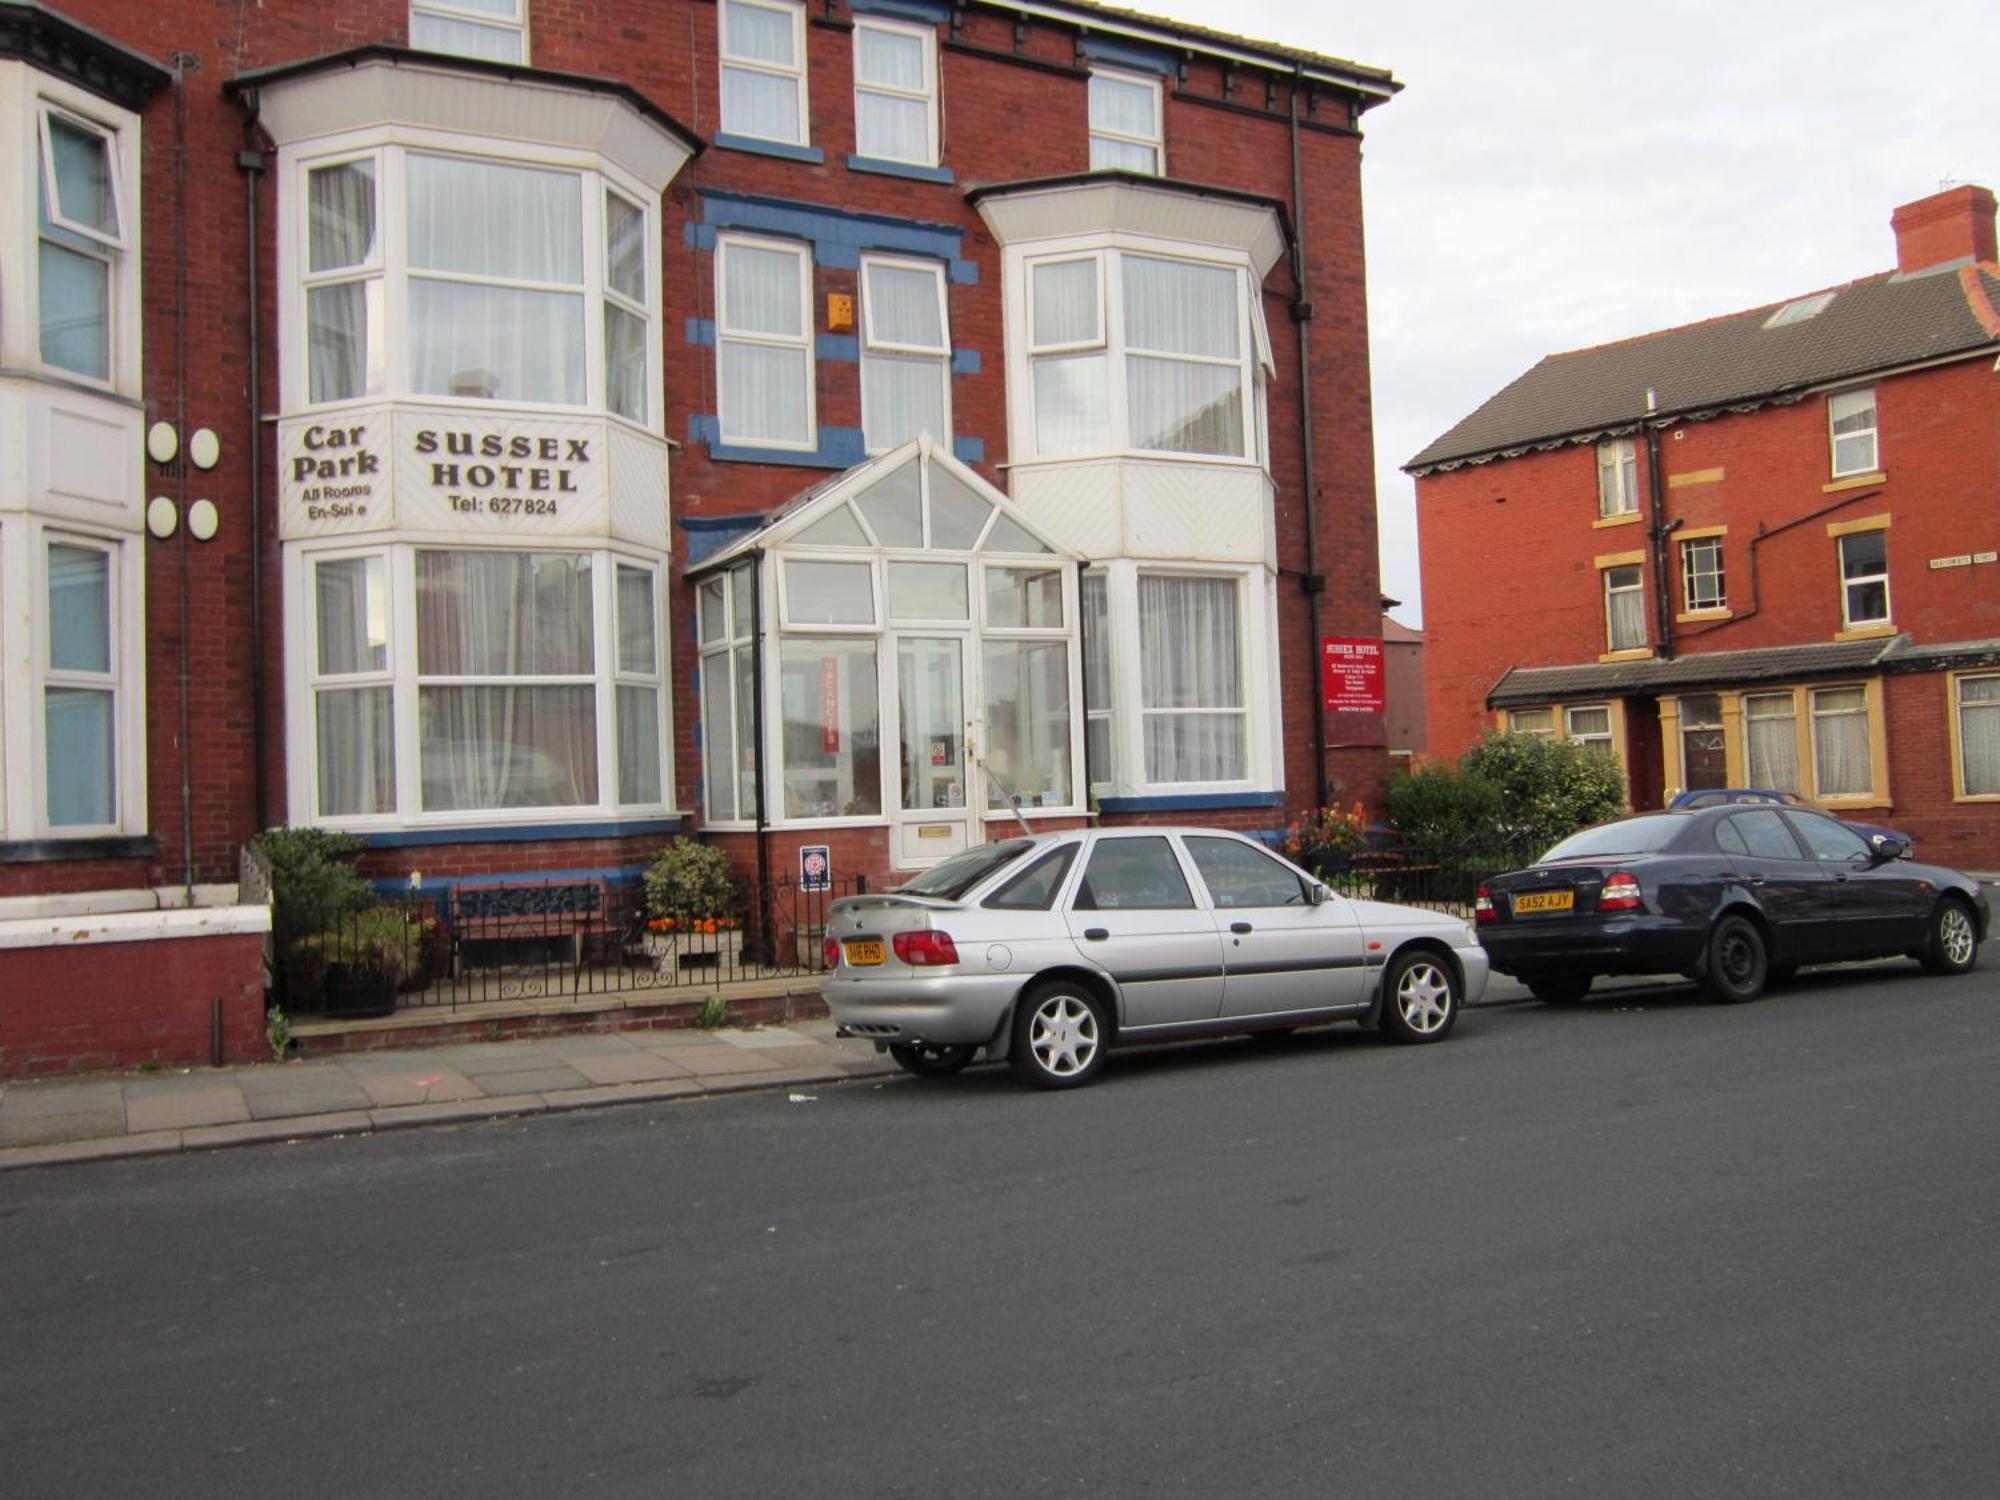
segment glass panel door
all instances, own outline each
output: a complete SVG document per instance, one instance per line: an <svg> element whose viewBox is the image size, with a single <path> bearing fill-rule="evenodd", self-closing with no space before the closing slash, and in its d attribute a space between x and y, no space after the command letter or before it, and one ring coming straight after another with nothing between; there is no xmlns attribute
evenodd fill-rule
<svg viewBox="0 0 2000 1500"><path fill-rule="evenodd" d="M955 637L903 637L896 642L900 769L895 848L898 867L915 868L933 864L969 844L971 823L967 781L963 640Z"/></svg>

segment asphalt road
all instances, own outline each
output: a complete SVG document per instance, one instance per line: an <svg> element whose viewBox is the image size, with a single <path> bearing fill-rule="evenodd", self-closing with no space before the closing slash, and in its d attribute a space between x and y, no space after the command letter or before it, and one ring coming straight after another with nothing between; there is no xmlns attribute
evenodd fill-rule
<svg viewBox="0 0 2000 1500"><path fill-rule="evenodd" d="M1191 1495L1970 1496L2000 1493L2000 968L1992 951L1972 976L1933 981L1908 964L1810 977L1749 1007L1712 1007L1683 986L1570 1012L1523 1005L1469 1013L1443 1047L1391 1048L1352 1030L1122 1055L1089 1090L1041 1096L989 1067L942 1084L904 1080L620 1110L7 1175L0 1182L0 1477L8 1495Z"/></svg>

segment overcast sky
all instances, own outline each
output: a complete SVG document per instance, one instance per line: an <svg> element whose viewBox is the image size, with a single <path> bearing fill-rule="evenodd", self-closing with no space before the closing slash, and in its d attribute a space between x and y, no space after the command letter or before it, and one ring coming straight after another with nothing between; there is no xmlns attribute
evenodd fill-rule
<svg viewBox="0 0 2000 1500"><path fill-rule="evenodd" d="M1412 482L1397 466L1545 355L1767 303L1894 267L1891 210L1959 181L2000 189L2000 136L1993 62L2000 37L2000 0L1909 0L1893 6L1844 0L1669 0L1627 7L1612 0L1385 0L1341 5L1294 0L1124 0L1135 8L1389 69L1405 90L1364 117L1364 180L1383 591L1406 602L1397 617L1421 621Z"/></svg>

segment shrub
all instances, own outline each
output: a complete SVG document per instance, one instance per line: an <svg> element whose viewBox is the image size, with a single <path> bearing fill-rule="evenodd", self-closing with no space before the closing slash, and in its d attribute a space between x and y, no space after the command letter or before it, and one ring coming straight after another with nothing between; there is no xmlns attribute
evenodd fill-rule
<svg viewBox="0 0 2000 1500"><path fill-rule="evenodd" d="M1500 797L1500 830L1508 845L1522 851L1520 857L1529 859L1580 828L1617 817L1624 811L1625 781L1616 760L1609 753L1555 738L1490 732L1461 759L1462 770L1493 785Z"/></svg>
<svg viewBox="0 0 2000 1500"><path fill-rule="evenodd" d="M689 927L698 922L731 923L740 914L741 895L725 855L717 848L686 838L676 838L663 848L643 875L648 915L655 920Z"/></svg>
<svg viewBox="0 0 2000 1500"><path fill-rule="evenodd" d="M1387 805L1392 826L1402 834L1408 854L1428 862L1506 863L1512 860L1501 847L1501 800L1499 790L1490 782L1446 765L1424 765L1391 782Z"/></svg>
<svg viewBox="0 0 2000 1500"><path fill-rule="evenodd" d="M298 947L317 956L323 964L343 964L356 974L388 979L400 986L414 975L421 961L424 932L420 921L414 921L402 907L378 903L342 917L321 931L298 939Z"/></svg>
<svg viewBox="0 0 2000 1500"><path fill-rule="evenodd" d="M1353 855L1366 845L1366 816L1361 803L1357 801L1350 810L1337 807L1323 808L1292 822L1280 847L1285 856L1311 873L1323 879L1346 869Z"/></svg>
<svg viewBox="0 0 2000 1500"><path fill-rule="evenodd" d="M358 910L373 901L373 890L355 869L366 843L355 835L310 828L277 828L258 835L251 844L270 866L274 906L288 917L318 925L343 912Z"/></svg>

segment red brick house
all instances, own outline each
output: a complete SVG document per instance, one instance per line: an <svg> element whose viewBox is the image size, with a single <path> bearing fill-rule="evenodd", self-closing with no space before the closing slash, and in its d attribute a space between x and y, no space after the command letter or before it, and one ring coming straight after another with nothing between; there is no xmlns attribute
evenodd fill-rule
<svg viewBox="0 0 2000 1500"><path fill-rule="evenodd" d="M453 891L541 877L627 889L666 837L698 833L763 880L796 874L802 847L826 846L837 879L896 880L1022 817L1034 825L1179 816L1267 829L1333 793L1377 803L1386 773L1381 715L1328 713L1319 694L1318 638L1379 635L1359 168L1361 115L1399 87L1379 69L1072 0L670 0L648 5L274 0L224 16L180 0L0 1L0 1065L0 1073L258 1046L257 910L234 905L240 848L261 829L290 823L356 832L384 889L421 880L448 922ZM82 994L103 991L119 1018L99 1025Z"/></svg>
<svg viewBox="0 0 2000 1500"><path fill-rule="evenodd" d="M1895 210L1896 270L1707 322L1547 358L1414 457L1422 551L1431 749L1452 756L1493 726L1605 744L1624 762L1635 807L1655 806L1685 787L1771 785L1912 833L1922 856L1974 868L2000 869L2000 287L1992 193L1967 185Z"/></svg>

